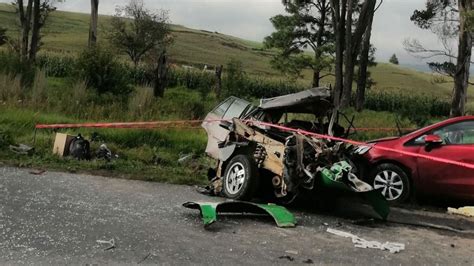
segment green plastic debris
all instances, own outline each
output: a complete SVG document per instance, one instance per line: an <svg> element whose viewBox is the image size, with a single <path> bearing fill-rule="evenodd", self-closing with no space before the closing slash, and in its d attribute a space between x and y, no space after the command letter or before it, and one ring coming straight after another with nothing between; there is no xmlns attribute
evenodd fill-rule
<svg viewBox="0 0 474 266"><path fill-rule="evenodd" d="M331 169L324 168L321 173L322 184L327 187L337 189L358 193L364 197L370 204L376 213L380 215L382 219L386 220L390 211L389 205L387 201L380 191L372 189L373 187L359 179L351 173L352 167L350 164L345 161L341 161L332 165Z"/></svg>
<svg viewBox="0 0 474 266"><path fill-rule="evenodd" d="M216 207L218 203L209 203L191 202L187 202L183 204L184 207L192 209L196 209L200 210L200 213L205 227L206 227L212 224L217 221L217 216Z"/></svg>
<svg viewBox="0 0 474 266"><path fill-rule="evenodd" d="M281 206L273 204L256 204L256 205L265 210L273 217L278 227L286 228L289 227L295 227L296 223L296 220L293 214L291 213L285 208Z"/></svg>
<svg viewBox="0 0 474 266"><path fill-rule="evenodd" d="M217 221L217 213L238 213L267 214L271 216L279 227L296 227L296 220L293 214L284 207L273 204L262 204L240 201L226 201L221 203L199 202L187 202L182 205L187 208L200 210L204 226L207 227Z"/></svg>

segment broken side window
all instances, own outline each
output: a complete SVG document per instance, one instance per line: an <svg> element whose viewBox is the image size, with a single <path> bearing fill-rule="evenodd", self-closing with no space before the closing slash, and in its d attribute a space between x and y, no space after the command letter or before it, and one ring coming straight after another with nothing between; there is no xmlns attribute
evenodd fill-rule
<svg viewBox="0 0 474 266"><path fill-rule="evenodd" d="M236 118L240 118L240 117L244 111L245 110L246 110L249 104L248 102L238 99L236 99L230 106L225 113L225 114L223 118L225 119Z"/></svg>
<svg viewBox="0 0 474 266"><path fill-rule="evenodd" d="M219 117L222 118L228 109L230 105L234 102L235 98L231 97L232 98L229 98L214 109L212 112L213 113Z"/></svg>

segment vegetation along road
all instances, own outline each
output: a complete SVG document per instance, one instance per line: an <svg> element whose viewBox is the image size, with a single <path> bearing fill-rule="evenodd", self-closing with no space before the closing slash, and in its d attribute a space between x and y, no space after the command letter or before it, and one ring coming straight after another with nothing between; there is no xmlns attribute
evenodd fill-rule
<svg viewBox="0 0 474 266"><path fill-rule="evenodd" d="M316 262L327 264L417 264L472 265L474 261L472 250L474 223L470 220L433 211L408 211L395 207L388 220L410 223L428 223L463 230L463 233L389 223L369 223L362 226L359 221L376 216L367 206L347 202L330 213L293 209L298 221L297 228L278 229L269 218L242 216L222 216L208 229L204 229L197 211L182 208L181 204L187 201L220 201L224 199L207 197L195 192L193 187L54 172L32 175L28 169L1 167L0 172L0 223L2 227L0 235L0 264L71 264L104 263L217 264L223 263L240 264L307 263ZM326 232L328 227L351 233L368 240L397 242L405 244L405 250L395 254L382 250L356 248L349 238L340 237ZM98 243L97 239L108 241L114 238L115 248L107 249L111 245Z"/></svg>

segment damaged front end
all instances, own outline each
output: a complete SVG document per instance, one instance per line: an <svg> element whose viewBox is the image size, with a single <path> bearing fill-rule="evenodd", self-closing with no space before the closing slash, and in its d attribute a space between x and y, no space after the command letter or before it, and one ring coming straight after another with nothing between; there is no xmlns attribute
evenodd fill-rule
<svg viewBox="0 0 474 266"><path fill-rule="evenodd" d="M217 194L222 191L225 196L236 199L243 199L242 194L248 199L256 195L257 189L247 187L265 184L262 180L271 179L271 185L275 197L282 199L286 202L290 202L304 190L313 191L318 194L318 189L325 188L341 190L363 194L384 220L388 214L388 204L378 191L357 177L357 169L351 161L353 146L342 142L336 142L325 139L316 138L295 132L291 132L262 126L258 123L234 118L231 123L227 123L226 127L230 132L226 140L219 145L220 153L217 170L213 179L213 190ZM247 190L246 193L234 193L233 189Z"/></svg>

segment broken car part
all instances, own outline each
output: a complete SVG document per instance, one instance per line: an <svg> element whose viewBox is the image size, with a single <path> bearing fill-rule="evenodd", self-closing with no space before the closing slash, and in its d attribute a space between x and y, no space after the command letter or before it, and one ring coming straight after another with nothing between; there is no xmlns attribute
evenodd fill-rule
<svg viewBox="0 0 474 266"><path fill-rule="evenodd" d="M106 144L101 144L99 148L96 153L96 157L99 159L104 159L109 162L112 160L113 156L112 151L108 148Z"/></svg>
<svg viewBox="0 0 474 266"><path fill-rule="evenodd" d="M330 228L327 228L327 232L335 235L347 238L351 238L353 243L355 247L362 248L370 248L375 249L386 250L392 253L397 253L405 249L405 244L401 243L389 242L381 243L377 241L368 241L353 234L339 230L334 229Z"/></svg>
<svg viewBox="0 0 474 266"><path fill-rule="evenodd" d="M380 190L374 190L371 186L364 182L360 180L351 172L352 166L345 161L340 161L342 162L335 163L330 169L324 168L321 173L323 185L324 184L329 187L336 188L357 193L363 195L366 200L370 203L373 208L382 218L382 219L386 220L390 211L389 206L387 201L380 192Z"/></svg>
<svg viewBox="0 0 474 266"><path fill-rule="evenodd" d="M276 198L287 198L291 201L302 189L316 192L323 187L358 193L368 200L374 209L383 219L387 218L389 211L389 205L383 196L371 186L358 178L356 174L356 170L349 158L354 148L341 142L333 142L323 139L319 139L292 132L287 132L271 129L261 129L258 125L253 125L239 119L233 119L232 131L227 140L221 146L238 144L229 162L220 161L217 171L217 178L222 179L222 187L215 187L216 191L222 189L225 196L236 199L251 199L256 185L261 178L270 178ZM264 168L266 176L261 173ZM221 171L223 166L226 171Z"/></svg>
<svg viewBox="0 0 474 266"><path fill-rule="evenodd" d="M453 214L462 215L468 217L474 217L474 206L466 206L468 207L454 208L448 207L447 211L449 214Z"/></svg>
<svg viewBox="0 0 474 266"><path fill-rule="evenodd" d="M249 103L234 97L229 98L210 112L202 125L208 133L208 143L206 151L209 156L217 160L213 183L210 187L217 196L219 190L225 197L238 200L249 200L258 195L264 185L263 191L272 191L279 202L290 203L303 191L310 191L317 194L326 188L355 192L366 197L384 220L388 214L388 205L384 198L376 196L374 188L359 178L360 172L352 160L355 148L342 142L332 141L305 135L297 131L291 131L269 125L276 124L289 128L322 134L333 132L336 137L344 133L344 129L338 125L338 114L332 103L330 90L323 88L316 88L296 93L262 100L258 107L250 107ZM311 116L315 118L309 121L298 119ZM287 121L290 112L292 121ZM220 178L221 182L214 182ZM359 149L359 153L364 151Z"/></svg>
<svg viewBox="0 0 474 266"><path fill-rule="evenodd" d="M24 144L19 144L18 146L12 145L9 146L10 150L15 153L21 155L31 155L33 154L35 150L34 148Z"/></svg>
<svg viewBox="0 0 474 266"><path fill-rule="evenodd" d="M100 244L105 244L109 246L104 249L104 251L106 251L112 249L116 247L115 244L115 240L113 239L110 240L97 240L96 242Z"/></svg>
<svg viewBox="0 0 474 266"><path fill-rule="evenodd" d="M238 201L228 201L219 203L201 202L187 202L182 205L187 208L200 210L200 211L205 228L217 221L217 213L238 213L267 214L271 216L279 227L296 227L296 220L293 214L288 211L285 207L273 204L259 204L250 202Z"/></svg>

